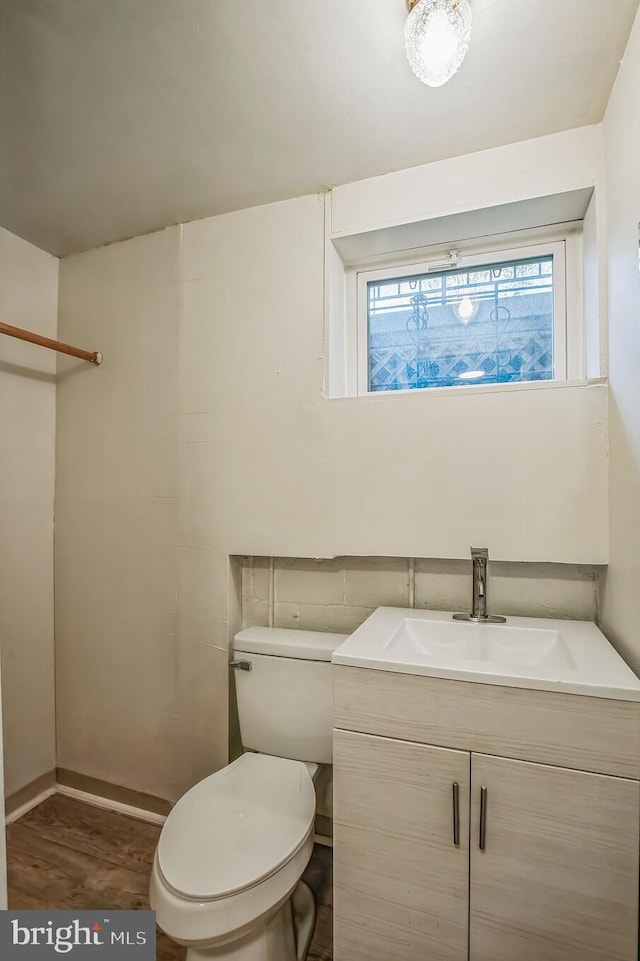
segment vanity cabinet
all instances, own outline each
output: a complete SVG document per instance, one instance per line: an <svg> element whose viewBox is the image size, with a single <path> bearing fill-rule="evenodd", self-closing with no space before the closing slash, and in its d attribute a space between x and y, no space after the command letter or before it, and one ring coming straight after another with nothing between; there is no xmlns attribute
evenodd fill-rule
<svg viewBox="0 0 640 961"><path fill-rule="evenodd" d="M336 730L334 742L334 827L335 931L334 956L337 961L379 961L427 959L435 961L466 961L468 948L469 788L469 755L462 752ZM458 797L467 801L459 806L460 815L454 840L453 783L458 783Z"/></svg>
<svg viewBox="0 0 640 961"><path fill-rule="evenodd" d="M341 667L334 668L336 724L334 750L334 961L618 961L637 961L640 824L640 728L637 704L483 685Z"/></svg>
<svg viewBox="0 0 640 961"><path fill-rule="evenodd" d="M636 781L475 754L471 758L470 957L475 961L606 961L634 961L637 957L638 901L638 827L640 816L640 783ZM486 827L483 851L479 847L481 787L485 787Z"/></svg>

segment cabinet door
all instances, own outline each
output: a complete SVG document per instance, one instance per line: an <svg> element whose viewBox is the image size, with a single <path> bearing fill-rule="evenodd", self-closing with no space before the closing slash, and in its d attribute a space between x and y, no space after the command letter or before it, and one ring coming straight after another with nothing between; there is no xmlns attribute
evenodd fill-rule
<svg viewBox="0 0 640 961"><path fill-rule="evenodd" d="M468 948L469 754L390 739L335 730L334 747L334 961L467 961ZM454 782L459 785L459 834L454 844Z"/></svg>
<svg viewBox="0 0 640 961"><path fill-rule="evenodd" d="M637 781L472 754L470 932L470 961L637 961L640 787ZM485 850L480 850L481 788L486 787L486 821Z"/></svg>

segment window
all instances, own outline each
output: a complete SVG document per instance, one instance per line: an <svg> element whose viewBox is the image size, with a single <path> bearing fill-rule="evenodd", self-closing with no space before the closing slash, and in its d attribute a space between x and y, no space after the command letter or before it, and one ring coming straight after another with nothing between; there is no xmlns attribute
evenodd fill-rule
<svg viewBox="0 0 640 961"><path fill-rule="evenodd" d="M453 251L448 262L433 262L354 271L357 306L357 382L359 394L475 384L502 384L563 379L567 377L566 324L565 241L459 258Z"/></svg>

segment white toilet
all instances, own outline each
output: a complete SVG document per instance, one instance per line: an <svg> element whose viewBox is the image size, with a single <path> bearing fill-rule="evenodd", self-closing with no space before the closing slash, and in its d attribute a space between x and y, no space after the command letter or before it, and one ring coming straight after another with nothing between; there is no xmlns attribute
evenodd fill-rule
<svg viewBox="0 0 640 961"><path fill-rule="evenodd" d="M238 710L243 747L247 753L190 789L176 804L163 827L154 859L150 888L150 902L160 928L187 948L187 961L304 961L315 923L314 897L300 879L312 853L316 799L313 779L320 763L332 763L332 720L331 654L347 635L268 628L249 628L236 635L233 648Z"/></svg>

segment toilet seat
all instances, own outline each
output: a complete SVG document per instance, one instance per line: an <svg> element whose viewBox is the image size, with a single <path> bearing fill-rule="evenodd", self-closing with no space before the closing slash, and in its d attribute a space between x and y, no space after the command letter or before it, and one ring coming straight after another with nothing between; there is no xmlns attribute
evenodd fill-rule
<svg viewBox="0 0 640 961"><path fill-rule="evenodd" d="M316 798L312 778L303 762L259 754L245 754L227 767L198 783L178 801L166 820L157 848L157 867L167 887L181 898L203 902L227 898L253 887L281 869L308 841L313 828Z"/></svg>

